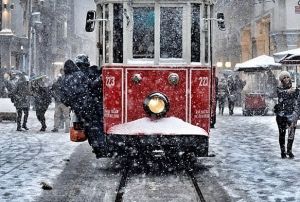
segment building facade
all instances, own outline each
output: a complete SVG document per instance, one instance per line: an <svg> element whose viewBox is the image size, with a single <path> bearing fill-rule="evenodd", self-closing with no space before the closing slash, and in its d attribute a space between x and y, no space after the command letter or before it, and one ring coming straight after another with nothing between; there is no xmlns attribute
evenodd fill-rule
<svg viewBox="0 0 300 202"><path fill-rule="evenodd" d="M78 54L84 52L84 38L77 34L75 28L75 22L76 8L80 8L80 4L84 4L84 1L64 0L65 1L57 0L0 0L0 45L0 66L3 68L12 68L20 70L32 75L38 75L45 74L53 78L59 71L66 59L73 58Z"/></svg>
<svg viewBox="0 0 300 202"><path fill-rule="evenodd" d="M247 1L231 0L218 0L216 3L216 12L223 12L225 16L225 20L226 28L225 33L218 30L215 31L215 41L214 45L215 61L223 64L223 69L226 62L230 62L232 67L237 63L245 61L261 55L263 54L272 56L273 53L295 48L300 47L300 0L251 0Z"/></svg>

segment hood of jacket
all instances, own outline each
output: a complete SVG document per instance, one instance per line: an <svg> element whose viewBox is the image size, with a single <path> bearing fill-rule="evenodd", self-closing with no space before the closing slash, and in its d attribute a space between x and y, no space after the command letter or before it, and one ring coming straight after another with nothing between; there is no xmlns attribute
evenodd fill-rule
<svg viewBox="0 0 300 202"><path fill-rule="evenodd" d="M74 72L79 71L79 69L73 61L69 59L70 60L67 60L64 64L64 72L67 76L67 74L72 74Z"/></svg>

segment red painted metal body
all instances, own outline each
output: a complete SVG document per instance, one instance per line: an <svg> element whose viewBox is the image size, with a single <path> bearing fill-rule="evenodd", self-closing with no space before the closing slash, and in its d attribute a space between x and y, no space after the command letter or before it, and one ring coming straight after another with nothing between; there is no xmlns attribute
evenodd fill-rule
<svg viewBox="0 0 300 202"><path fill-rule="evenodd" d="M245 95L245 99L243 113L244 115L248 115L259 114L261 115L266 113L267 105L265 99L266 99L266 95L263 93L249 93Z"/></svg>
<svg viewBox="0 0 300 202"><path fill-rule="evenodd" d="M209 132L211 109L211 99L215 96L211 84L211 75L210 68L199 66L139 66L117 65L104 65L102 70L103 82L104 108L104 132L106 133L112 126L136 120L147 116L143 108L143 101L151 92L159 92L163 93L168 97L170 104L170 109L167 115L169 117L174 116L194 125L198 126ZM168 78L171 73L176 73L179 77L179 82L176 86L169 83ZM136 75L141 76L141 81L137 83L131 79Z"/></svg>

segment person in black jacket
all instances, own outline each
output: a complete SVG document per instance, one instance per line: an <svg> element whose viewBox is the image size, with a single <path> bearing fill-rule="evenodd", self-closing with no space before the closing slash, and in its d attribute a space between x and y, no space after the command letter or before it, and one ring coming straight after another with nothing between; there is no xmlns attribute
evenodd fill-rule
<svg viewBox="0 0 300 202"><path fill-rule="evenodd" d="M81 115L84 118L85 122L84 130L88 137L88 140L94 151L97 157L105 156L106 152L105 139L103 133L103 110L102 87L102 71L96 66L90 66L90 62L88 56L84 54L78 54L75 59L75 64L79 67L80 71L86 75L88 79L88 87L86 101L84 106L84 110L85 114Z"/></svg>
<svg viewBox="0 0 300 202"><path fill-rule="evenodd" d="M27 122L29 113L30 103L30 92L29 81L27 80L25 75L21 75L18 81L17 81L15 90L12 92L14 96L13 102L16 108L17 112L17 131L22 131L22 128L26 130L28 130L27 126ZM23 122L22 126L21 124L22 118L22 113L24 113Z"/></svg>
<svg viewBox="0 0 300 202"><path fill-rule="evenodd" d="M234 107L236 99L236 86L233 78L232 75L229 75L227 79L227 83L228 97L228 101L229 115L233 115L234 113Z"/></svg>
<svg viewBox="0 0 300 202"><path fill-rule="evenodd" d="M62 82L64 87L61 90L61 100L66 106L70 106L76 115L84 124L84 131L87 136L89 143L92 147L96 157L101 157L105 153L105 149L103 131L103 123L102 116L103 112L102 103L102 85L101 87L102 81L100 75L100 71L93 67L86 67L83 73L72 60L67 60L64 65L64 71L65 75Z"/></svg>
<svg viewBox="0 0 300 202"><path fill-rule="evenodd" d="M292 152L292 148L296 127L297 122L299 115L299 108L298 104L299 96L299 90L292 88L292 83L290 74L286 71L282 71L279 76L279 79L281 83L279 87L277 88L278 102L275 109L276 117L276 121L278 126L279 132L279 143L281 151L281 158L286 158L286 154L290 158L294 158L294 154ZM287 127L288 129L288 135L287 152L285 149L285 136Z"/></svg>
<svg viewBox="0 0 300 202"><path fill-rule="evenodd" d="M31 90L33 95L36 112L37 119L38 119L42 126L40 130L41 131L46 131L47 126L46 123L45 114L52 100L49 87L47 87L43 78L38 78L40 79L33 80L32 83Z"/></svg>

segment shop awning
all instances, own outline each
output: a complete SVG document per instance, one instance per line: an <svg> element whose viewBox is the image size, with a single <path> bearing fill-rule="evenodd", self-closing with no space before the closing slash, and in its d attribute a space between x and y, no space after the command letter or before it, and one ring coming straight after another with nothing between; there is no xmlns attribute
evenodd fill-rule
<svg viewBox="0 0 300 202"><path fill-rule="evenodd" d="M276 63L273 57L265 55L262 55L255 58L249 60L242 63L237 63L235 66L234 72L235 71L249 71L247 72L256 71L263 71L269 69L279 69L281 68L281 64L280 63Z"/></svg>
<svg viewBox="0 0 300 202"><path fill-rule="evenodd" d="M300 64L300 48L296 48L298 49L293 49L281 52L280 52L273 54L275 61L280 63L283 64Z"/></svg>

